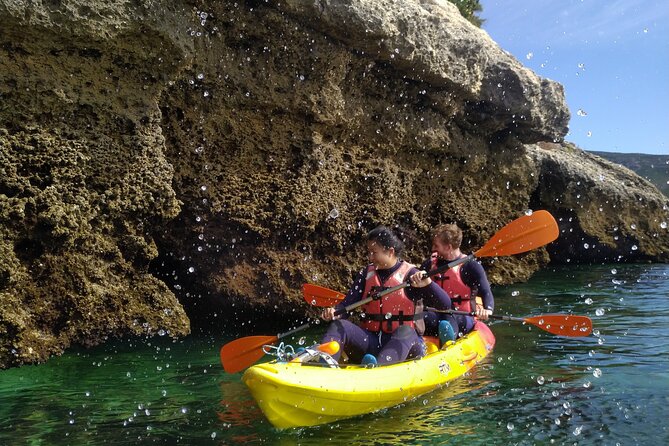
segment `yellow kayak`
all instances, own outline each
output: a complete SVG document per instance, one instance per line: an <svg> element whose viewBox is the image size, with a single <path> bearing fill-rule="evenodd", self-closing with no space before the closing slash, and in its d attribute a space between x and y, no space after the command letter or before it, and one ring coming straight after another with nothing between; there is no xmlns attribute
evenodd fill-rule
<svg viewBox="0 0 669 446"><path fill-rule="evenodd" d="M495 338L487 325L477 321L475 330L455 342L451 342L419 359L372 368L356 365L350 365L334 368L311 363L273 361L253 366L246 370L242 378L259 406L271 424L280 429L324 424L394 406L413 399L463 375L489 354L495 343Z"/></svg>

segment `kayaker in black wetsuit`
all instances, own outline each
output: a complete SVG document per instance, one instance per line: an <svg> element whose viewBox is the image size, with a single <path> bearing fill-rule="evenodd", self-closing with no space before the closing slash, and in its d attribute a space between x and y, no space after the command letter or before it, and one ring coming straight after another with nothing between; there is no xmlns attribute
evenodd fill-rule
<svg viewBox="0 0 669 446"><path fill-rule="evenodd" d="M494 310L494 298L485 272L479 261L471 260L448 270L444 273L433 278L436 283L447 292L451 299L454 309L476 313L476 317L481 320L487 320ZM433 254L420 266L426 271L433 270L465 256L460 249L463 235L461 229L456 224L443 224L434 229L432 233L432 248ZM461 336L471 331L476 323L472 316L452 315L427 311L425 315L426 335L439 335L441 342ZM475 302L478 296L481 302Z"/></svg>
<svg viewBox="0 0 669 446"><path fill-rule="evenodd" d="M425 352L425 345L419 334L423 332L423 315L421 302L444 309L450 308L451 304L447 294L414 266L400 259L404 244L391 230L381 225L368 233L366 245L370 265L362 269L354 281L344 300L335 307L323 309L322 318L331 322L321 343L336 341L340 344L340 352L333 357L338 360L341 351L345 352L351 361L369 364L384 364L397 362L413 357L422 357ZM361 319L359 326L344 318L339 319L334 316L335 311L362 300L382 288L389 288L410 280L411 285L384 296L379 300L373 300L362 307Z"/></svg>

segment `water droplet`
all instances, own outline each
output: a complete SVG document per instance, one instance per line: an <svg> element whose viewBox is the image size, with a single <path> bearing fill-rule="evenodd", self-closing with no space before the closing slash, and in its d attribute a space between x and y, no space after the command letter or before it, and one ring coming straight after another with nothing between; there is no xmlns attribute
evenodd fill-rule
<svg viewBox="0 0 669 446"><path fill-rule="evenodd" d="M631 229L636 230L637 226L636 228L636 224L632 224L630 225Z"/></svg>
<svg viewBox="0 0 669 446"><path fill-rule="evenodd" d="M188 268L188 272L191 273L193 273L195 270L195 268L191 266L191 267Z"/></svg>
<svg viewBox="0 0 669 446"><path fill-rule="evenodd" d="M617 275L617 269L613 268L611 271L611 273L615 275L616 273Z"/></svg>
<svg viewBox="0 0 669 446"><path fill-rule="evenodd" d="M585 303L588 305L591 305L593 302L592 298L589 298L589 297L585 299Z"/></svg>
<svg viewBox="0 0 669 446"><path fill-rule="evenodd" d="M589 245L588 243L584 243L583 247L586 249L589 249Z"/></svg>
<svg viewBox="0 0 669 446"><path fill-rule="evenodd" d="M578 109L577 114L579 116L583 116L581 117L587 116L587 112L582 109Z"/></svg>
<svg viewBox="0 0 669 446"><path fill-rule="evenodd" d="M333 208L330 212L327 218L334 219L338 218L340 214L337 208Z"/></svg>
<svg viewBox="0 0 669 446"><path fill-rule="evenodd" d="M663 222L665 221L661 222L660 226L662 229L666 229L668 225L667 226L667 222ZM669 182L668 183L669 185Z"/></svg>
<svg viewBox="0 0 669 446"><path fill-rule="evenodd" d="M542 376L538 376L536 380L538 384L543 385L545 382L545 378Z"/></svg>
<svg viewBox="0 0 669 446"><path fill-rule="evenodd" d="M592 135L592 131L588 131L586 135L587 137L591 137Z"/></svg>
<svg viewBox="0 0 669 446"><path fill-rule="evenodd" d="M509 431L513 431L515 427L513 423L509 422L508 424L507 422L507 428Z"/></svg>
<svg viewBox="0 0 669 446"><path fill-rule="evenodd" d="M526 58L527 60L531 60L533 57L534 56L532 52L528 52L530 53L527 53Z"/></svg>
<svg viewBox="0 0 669 446"><path fill-rule="evenodd" d="M529 209L525 211L525 215L529 216L533 214L533 211L530 209Z"/></svg>
<svg viewBox="0 0 669 446"><path fill-rule="evenodd" d="M393 313L389 312L384 315L384 316L386 320L388 320L392 318L392 314Z"/></svg>
<svg viewBox="0 0 669 446"><path fill-rule="evenodd" d="M596 315L599 316L603 316L605 314L605 310L601 308L598 308L596 311Z"/></svg>
<svg viewBox="0 0 669 446"><path fill-rule="evenodd" d="M637 245L633 245L631 248L632 252L633 251L639 250L638 249Z"/></svg>
<svg viewBox="0 0 669 446"><path fill-rule="evenodd" d="M580 435L583 428L582 426L577 426L573 431L573 435L576 436Z"/></svg>
<svg viewBox="0 0 669 446"><path fill-rule="evenodd" d="M511 295L514 296L514 297L519 295L521 293L518 291L512 291Z"/></svg>
<svg viewBox="0 0 669 446"><path fill-rule="evenodd" d="M602 372L599 368L595 368L593 372L593 376L597 378L600 378L602 376Z"/></svg>

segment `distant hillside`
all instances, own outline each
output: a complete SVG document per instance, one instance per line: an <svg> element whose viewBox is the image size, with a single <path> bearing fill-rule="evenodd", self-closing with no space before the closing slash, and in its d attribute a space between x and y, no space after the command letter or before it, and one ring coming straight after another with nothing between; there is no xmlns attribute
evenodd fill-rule
<svg viewBox="0 0 669 446"><path fill-rule="evenodd" d="M669 197L669 155L657 155L630 153L620 153L591 151L591 153L624 166L635 172L655 185L665 196Z"/></svg>

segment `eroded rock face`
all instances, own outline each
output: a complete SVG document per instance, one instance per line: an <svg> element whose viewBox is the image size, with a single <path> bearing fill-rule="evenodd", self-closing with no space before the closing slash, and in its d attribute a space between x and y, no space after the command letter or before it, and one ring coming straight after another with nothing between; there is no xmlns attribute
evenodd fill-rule
<svg viewBox="0 0 669 446"><path fill-rule="evenodd" d="M667 248L667 219L668 199L649 182L628 169L581 150L570 144L539 143L528 147L530 156L534 159L541 176L534 200L551 211L558 220L562 236L549 247L552 260L562 263L669 261L669 252Z"/></svg>
<svg viewBox="0 0 669 446"><path fill-rule="evenodd" d="M427 255L429 230L439 222L456 221L466 230L468 249L480 247L496 230L529 209L548 209L561 219L562 237L552 248L488 262L489 276L495 284L524 280L553 257L554 261L668 261L667 202L654 188L630 172L559 142L564 137L569 116L560 84L537 77L462 18L450 3L443 1L387 1L107 2L59 1L35 5L0 0L0 282L0 367L43 360L73 343L92 345L112 336L166 333L177 337L189 331L188 313L199 324L208 318L222 331L245 330L251 317L260 317L259 331L273 322L282 327L307 310L298 291L302 283L311 282L343 290L365 261L360 242L375 224L400 225L410 234L406 258L418 263Z"/></svg>
<svg viewBox="0 0 669 446"><path fill-rule="evenodd" d="M0 367L40 361L74 343L93 345L111 336L168 334L177 336L189 333L189 320L174 294L148 271L148 264L158 253L151 231L156 224L165 223L177 216L181 207L172 185L173 168L164 155L164 143L157 100L166 82L180 72L185 51L174 37L158 34L169 31L146 25L141 8L127 9L125 3L47 2L40 7L22 2L1 2L0 7L0 257Z"/></svg>

